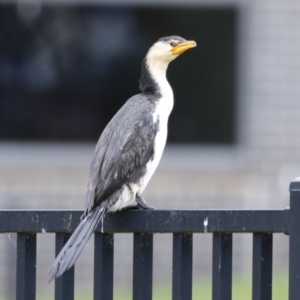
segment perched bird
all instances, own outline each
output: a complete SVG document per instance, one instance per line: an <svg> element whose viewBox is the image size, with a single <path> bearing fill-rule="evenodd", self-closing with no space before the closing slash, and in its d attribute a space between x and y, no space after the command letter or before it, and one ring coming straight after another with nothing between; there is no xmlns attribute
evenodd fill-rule
<svg viewBox="0 0 300 300"><path fill-rule="evenodd" d="M86 198L85 210L80 223L53 263L48 274L48 281L61 275L67 270L73 266L96 227L103 219L107 212L112 212L133 206L143 209L155 209L146 203L145 199L141 195L157 167L160 160L166 143L168 118L173 106L173 94L172 89L166 78L166 71L170 62L187 50L196 46L195 41L188 41L176 35L159 39L149 50L143 62L139 86L141 93L132 97L125 103L108 124L102 133L96 147L94 156L91 166Z"/></svg>

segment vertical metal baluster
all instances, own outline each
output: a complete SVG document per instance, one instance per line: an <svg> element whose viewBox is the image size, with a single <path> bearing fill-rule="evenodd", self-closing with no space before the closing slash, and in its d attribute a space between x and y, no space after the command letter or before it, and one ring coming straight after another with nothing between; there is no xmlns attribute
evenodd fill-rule
<svg viewBox="0 0 300 300"><path fill-rule="evenodd" d="M289 300L300 300L300 236L299 232L300 226L300 180L296 179L295 181L291 182L290 187L290 200L289 223Z"/></svg>
<svg viewBox="0 0 300 300"><path fill-rule="evenodd" d="M133 262L133 300L152 300L152 292L153 286L152 282L153 264L153 234L134 233L134 239Z"/></svg>
<svg viewBox="0 0 300 300"><path fill-rule="evenodd" d="M55 280L55 300L73 300L74 298L74 266L73 266L61 276ZM71 235L72 234L60 233L56 233L56 238L55 255L57 256L61 250L68 240Z"/></svg>
<svg viewBox="0 0 300 300"><path fill-rule="evenodd" d="M192 300L192 272L193 250L193 234L173 233L173 268L172 291L172 300Z"/></svg>
<svg viewBox="0 0 300 300"><path fill-rule="evenodd" d="M113 273L114 251L114 235L109 233L95 233L94 256L94 300L113 300Z"/></svg>
<svg viewBox="0 0 300 300"><path fill-rule="evenodd" d="M232 234L214 233L213 236L213 283L212 300L232 300Z"/></svg>
<svg viewBox="0 0 300 300"><path fill-rule="evenodd" d="M36 300L36 234L18 233L17 236L17 255L16 294L16 300Z"/></svg>
<svg viewBox="0 0 300 300"><path fill-rule="evenodd" d="M272 234L253 233L253 269L252 294L252 300L272 300L272 262L273 238Z"/></svg>

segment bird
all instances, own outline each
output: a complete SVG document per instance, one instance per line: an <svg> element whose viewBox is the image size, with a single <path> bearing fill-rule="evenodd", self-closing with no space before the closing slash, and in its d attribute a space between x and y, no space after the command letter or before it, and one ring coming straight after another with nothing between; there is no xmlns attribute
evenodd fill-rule
<svg viewBox="0 0 300 300"><path fill-rule="evenodd" d="M106 126L99 138L91 164L86 196L85 209L79 224L50 267L48 274L48 282L60 276L74 265L93 232L108 212L114 212L130 208L147 209L156 209L147 203L142 194L159 163L167 140L168 119L173 107L173 91L166 77L166 73L169 63L187 50L196 47L196 42L177 36L162 37L150 47L143 61L139 83L140 93L128 99Z"/></svg>

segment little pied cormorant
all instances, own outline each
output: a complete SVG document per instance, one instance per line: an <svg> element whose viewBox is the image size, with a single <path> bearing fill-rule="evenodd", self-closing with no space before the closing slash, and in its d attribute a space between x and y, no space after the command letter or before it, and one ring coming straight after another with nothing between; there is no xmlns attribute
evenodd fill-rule
<svg viewBox="0 0 300 300"><path fill-rule="evenodd" d="M149 50L143 62L139 86L141 93L130 98L116 114L108 124L101 135L96 147L90 170L90 176L87 190L85 210L80 223L53 263L48 274L49 281L61 275L67 270L74 265L94 230L107 212L114 212L134 205L142 209L154 209L149 206L141 195L157 167L166 143L168 118L173 106L173 92L166 78L166 71L169 63L185 51L196 46L195 41L188 41L176 35L159 39Z"/></svg>

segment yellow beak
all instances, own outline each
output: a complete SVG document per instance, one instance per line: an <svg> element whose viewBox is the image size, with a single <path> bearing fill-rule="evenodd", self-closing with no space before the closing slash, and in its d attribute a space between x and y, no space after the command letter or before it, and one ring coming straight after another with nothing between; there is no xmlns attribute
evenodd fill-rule
<svg viewBox="0 0 300 300"><path fill-rule="evenodd" d="M179 55L186 51L186 50L196 47L196 45L197 45L195 41L186 41L181 43L176 46L171 50L173 55Z"/></svg>

